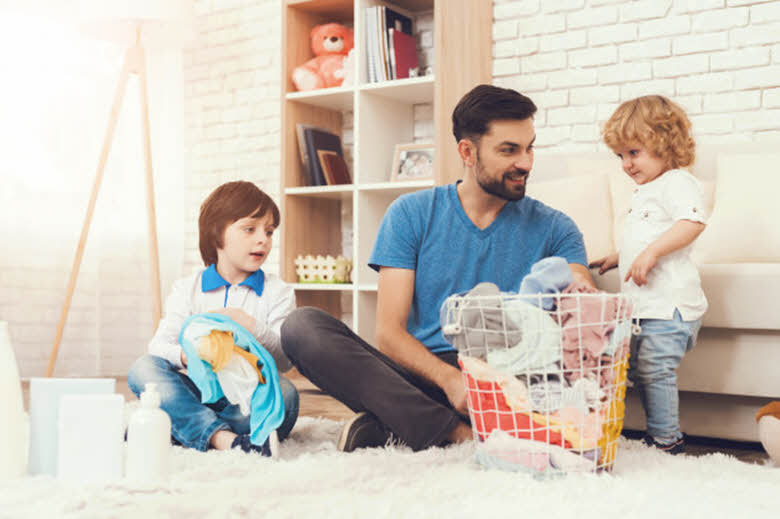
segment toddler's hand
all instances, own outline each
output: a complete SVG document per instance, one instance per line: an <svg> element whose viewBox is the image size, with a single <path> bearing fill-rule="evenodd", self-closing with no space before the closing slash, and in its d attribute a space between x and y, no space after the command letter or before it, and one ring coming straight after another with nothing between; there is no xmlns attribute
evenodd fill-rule
<svg viewBox="0 0 780 519"><path fill-rule="evenodd" d="M618 261L619 257L618 253L614 253L609 255L598 260L594 261L589 264L589 268L599 267L599 273L600 275L614 268L618 265Z"/></svg>
<svg viewBox="0 0 780 519"><path fill-rule="evenodd" d="M631 266L624 280L626 282L632 279L638 287L647 284L647 273L653 268L657 262L658 257L647 249L645 249L635 260Z"/></svg>
<svg viewBox="0 0 780 519"><path fill-rule="evenodd" d="M180 357L181 362L184 367L187 367L188 361L187 357L184 351L182 349Z"/></svg>

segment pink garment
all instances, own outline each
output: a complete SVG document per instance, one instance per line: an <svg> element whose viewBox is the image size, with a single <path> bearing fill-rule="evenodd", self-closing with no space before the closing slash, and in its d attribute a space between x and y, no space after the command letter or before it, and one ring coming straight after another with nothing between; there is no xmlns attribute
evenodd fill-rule
<svg viewBox="0 0 780 519"><path fill-rule="evenodd" d="M598 410L594 410L584 414L580 409L573 407L564 407L552 414L550 418L557 418L564 424L564 431L572 431L583 439L583 443L594 444L600 440L603 435L603 426L604 419L602 413L607 407L603 406Z"/></svg>
<svg viewBox="0 0 780 519"><path fill-rule="evenodd" d="M624 341L626 342L616 351L614 356L604 355L597 357L593 356L588 350L583 350L581 356L577 350L563 350L563 374L565 379L571 384L583 377L598 381L601 388L609 387L614 381L614 364L625 357L628 350L628 341Z"/></svg>
<svg viewBox="0 0 780 519"><path fill-rule="evenodd" d="M628 319L631 314L630 304L622 304L623 300L617 296L607 294L583 283L576 282L571 284L563 290L557 312L562 330L562 342L564 377L571 383L583 377L599 380L601 388L610 384L614 381L613 363L622 358L627 350L627 341L616 351L614 356L603 355L618 319ZM574 294L606 294L602 297L579 297Z"/></svg>

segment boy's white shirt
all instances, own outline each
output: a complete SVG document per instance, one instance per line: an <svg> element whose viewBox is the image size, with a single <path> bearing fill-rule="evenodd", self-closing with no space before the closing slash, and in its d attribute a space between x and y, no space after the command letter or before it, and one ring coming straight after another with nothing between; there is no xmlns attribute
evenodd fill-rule
<svg viewBox="0 0 780 519"><path fill-rule="evenodd" d="M201 288L201 278L206 269L174 283L172 290L166 301L166 312L148 346L149 353L167 360L179 368L183 368L181 361L182 348L178 342L179 333L184 322L190 315L209 312L216 309L230 307L239 308L254 318L257 323L255 330L249 330L272 356L280 373L288 371L292 366L281 347L280 331L283 321L296 306L294 290L276 275L265 273L265 278L262 295L258 296L252 287L244 285L236 285L224 286L205 292ZM224 297L227 289L227 301Z"/></svg>
<svg viewBox="0 0 780 519"><path fill-rule="evenodd" d="M702 289L698 270L691 258L692 243L658 259L657 263L648 273L646 286L638 287L632 279L627 282L623 281L628 270L638 255L680 220L690 220L696 222L707 223L701 187L699 181L685 170L675 169L666 172L650 182L637 186L632 197L631 208L625 220L619 258L619 270L623 292L635 297L634 317L672 320L676 308L685 322L699 319L709 307Z"/></svg>

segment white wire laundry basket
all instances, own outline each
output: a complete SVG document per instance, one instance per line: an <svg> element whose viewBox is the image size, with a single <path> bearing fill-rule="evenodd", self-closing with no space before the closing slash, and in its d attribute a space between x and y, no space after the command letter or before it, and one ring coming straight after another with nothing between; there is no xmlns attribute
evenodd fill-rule
<svg viewBox="0 0 780 519"><path fill-rule="evenodd" d="M443 304L441 314L443 334L459 353L471 424L477 444L477 458L484 467L527 472L543 477L572 472L598 472L612 469L617 451L617 442L622 428L630 336L637 331L631 316L630 297L622 294L596 293L569 293L522 295L498 292L496 285L482 283L467 294L450 296ZM484 284L495 290L478 290Z"/></svg>

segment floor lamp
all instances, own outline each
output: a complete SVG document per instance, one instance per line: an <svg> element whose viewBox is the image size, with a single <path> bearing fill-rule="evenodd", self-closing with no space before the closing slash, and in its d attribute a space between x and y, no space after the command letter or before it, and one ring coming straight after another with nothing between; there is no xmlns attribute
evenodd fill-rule
<svg viewBox="0 0 780 519"><path fill-rule="evenodd" d="M180 46L187 38L187 30L184 23L187 3L183 0L81 0L80 11L84 32L99 38L122 42L130 45L126 50L118 84L113 100L108 124L98 161L98 165L70 276L66 290L66 295L47 367L46 377L52 376L80 268L95 207L127 84L131 75L137 75L139 85L142 131L145 165L146 202L150 251L150 269L153 294L152 306L154 325L161 319L161 299L160 276L152 163L145 47Z"/></svg>

